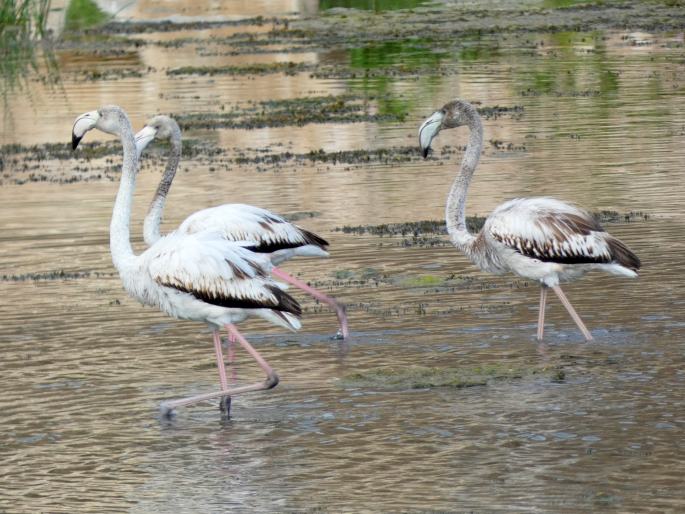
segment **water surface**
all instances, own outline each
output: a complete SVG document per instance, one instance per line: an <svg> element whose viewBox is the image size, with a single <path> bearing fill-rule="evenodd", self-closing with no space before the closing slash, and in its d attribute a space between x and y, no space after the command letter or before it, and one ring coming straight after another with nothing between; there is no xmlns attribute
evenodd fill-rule
<svg viewBox="0 0 685 514"><path fill-rule="evenodd" d="M94 53L60 51L61 83L54 89L34 80L27 95L16 91L3 130L3 144L68 143L73 118L104 103L119 103L130 113L135 129L156 112L209 113L266 100L349 94L368 99L369 112L402 117L402 121L308 124L297 126L187 131L186 137L231 152L185 159L170 196L164 226L168 231L196 209L236 200L303 217L297 222L331 241L331 259L288 263L286 268L348 304L352 336L348 344L329 340L336 327L334 314L295 291L305 310L302 332L290 335L257 320L241 324L242 330L282 377L277 389L234 399L232 419L222 420L215 403L184 409L171 421L158 419L159 401L217 388L210 333L199 324L172 320L127 298L110 262L107 233L121 157L31 160L28 153L4 155L0 193L0 308L2 444L0 452L0 510L11 512L363 512L434 511L467 512L677 512L683 510L684 346L682 252L685 143L682 34L606 31L587 33L534 33L485 36L460 42L459 50L413 41L348 49L228 55L222 44L149 45L105 62ZM638 281L594 274L565 288L596 340L586 344L558 302L550 300L545 345L535 343L538 287L516 277L481 274L448 244L420 245L410 235L389 237L342 232L339 227L439 219L467 135L464 130L441 133L433 159L342 163L290 160L277 165L234 162L233 148L247 155L397 148L415 145L417 125L434 110L456 95L491 106L521 107L514 112L484 120L486 146L469 195L468 213L484 215L507 198L530 195L555 195L595 211L642 212L645 216L605 226L640 255L644 268ZM471 388L398 389L357 385L345 378L382 367L401 370L417 364L442 368L496 366L564 370L562 381L542 372ZM286 62L326 63L359 72L346 78L315 78L309 73L170 77L168 67ZM162 163L157 157L142 167L131 225L136 249L142 250L142 220ZM93 68L115 70L132 66L155 69L141 76L84 81L79 73ZM241 352L233 375L240 384L260 378L257 367ZM199 37L190 29L144 35L150 42ZM283 5L276 10L283 16L306 10ZM156 19L140 3L138 19ZM84 142L112 139L89 132ZM240 30L260 32L265 28L251 25Z"/></svg>

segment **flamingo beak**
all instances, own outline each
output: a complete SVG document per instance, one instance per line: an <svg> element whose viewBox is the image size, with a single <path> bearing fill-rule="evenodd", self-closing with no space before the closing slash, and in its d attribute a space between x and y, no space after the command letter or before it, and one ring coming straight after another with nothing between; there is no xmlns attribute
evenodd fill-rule
<svg viewBox="0 0 685 514"><path fill-rule="evenodd" d="M147 125L135 135L135 142L137 154L139 159L146 146L155 138L158 130L148 125Z"/></svg>
<svg viewBox="0 0 685 514"><path fill-rule="evenodd" d="M76 149L81 140L87 132L95 127L100 117L99 113L96 111L92 111L80 115L74 122L72 130L72 150Z"/></svg>
<svg viewBox="0 0 685 514"><path fill-rule="evenodd" d="M428 118L421 125L418 132L420 145L423 157L426 158L431 148L431 143L440 131L445 114L441 111L436 111Z"/></svg>

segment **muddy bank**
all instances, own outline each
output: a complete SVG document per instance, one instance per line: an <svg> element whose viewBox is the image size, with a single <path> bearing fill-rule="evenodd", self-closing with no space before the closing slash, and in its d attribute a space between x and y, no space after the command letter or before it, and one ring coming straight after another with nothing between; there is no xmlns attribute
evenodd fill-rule
<svg viewBox="0 0 685 514"><path fill-rule="evenodd" d="M187 31L206 30L224 27L247 27L251 26L260 27L266 25L270 25L274 27L288 27L289 19L285 18L257 16L254 17L232 20L193 21L187 22L177 22L168 20L154 21L113 21L99 27L88 29L83 33L92 35L99 34L137 34L161 32Z"/></svg>
<svg viewBox="0 0 685 514"><path fill-rule="evenodd" d="M362 169L369 165L395 165L414 162L419 163L425 161L416 146L402 146L365 150L344 150L327 152L321 149L303 153L280 151L280 147L275 145L264 148L219 147L204 140L185 140L183 144L181 168L185 168L193 163L202 163L210 166L211 170L229 172L235 167L246 168L257 173L274 172L285 168L296 169L302 165L344 166L346 170ZM117 163L121 153L120 143L82 143L75 154L71 149L69 142L63 143L27 146L21 145L7 145L1 149L7 152L6 158L0 160L0 185L7 184L20 185L35 182L68 183L106 180L118 180L121 166ZM161 170L167 158L169 146L162 142L155 142L142 157L141 170ZM450 162L463 152L464 147L443 147L439 152L431 154L429 160ZM500 154L505 151L519 152L525 151L525 147L507 143L496 151ZM73 166L56 166L58 161L73 161Z"/></svg>
<svg viewBox="0 0 685 514"><path fill-rule="evenodd" d="M381 237L408 236L419 237L426 234L447 234L444 220L422 220L422 221L372 225L346 226L338 227L334 230L345 233L361 235L366 234L375 235ZM603 210L591 213L599 223L626 223L650 220L651 216L646 213L638 211L632 211L624 213L608 210ZM471 232L478 232L482 227L487 218L475 215L466 217L467 228Z"/></svg>
<svg viewBox="0 0 685 514"><path fill-rule="evenodd" d="M623 29L655 31L680 30L685 24L685 9L680 1L626 2L619 0L586 2L576 6L540 7L505 5L501 7L490 6L486 9L478 5L448 4L427 5L409 9L371 13L359 10L336 8L305 18L254 17L237 20L182 22L163 21L155 22L111 22L83 33L90 37L199 31L224 27L245 27L245 31L230 36L212 38L211 46L230 48L229 55L271 52L276 46L279 52L295 52L318 50L329 48L349 48L395 41L413 40L416 45L435 46L461 46L465 37L481 37L485 35L510 35L538 32L546 33L567 31L584 32L611 29ZM136 44L174 45L207 44L207 39L186 36L172 40L137 40ZM258 32L249 29L270 26L271 30ZM112 44L122 44L123 37ZM71 41L63 41L62 45L71 45Z"/></svg>
<svg viewBox="0 0 685 514"><path fill-rule="evenodd" d="M372 103L375 98L362 98L350 95L331 95L319 97L303 97L294 99L265 101L234 108L226 112L213 112L182 114L172 114L182 129L199 129L233 128L250 129L269 127L298 126L313 123L399 122L403 121L405 113L388 113L382 114L375 112ZM222 111L226 108L222 106Z"/></svg>
<svg viewBox="0 0 685 514"><path fill-rule="evenodd" d="M20 274L6 274L0 275L0 281L5 282L24 282L31 281L36 282L73 280L95 278L110 277L119 276L113 272L74 271L57 270L48 272L36 272Z"/></svg>
<svg viewBox="0 0 685 514"><path fill-rule="evenodd" d="M590 2L575 6L554 8L505 7L484 9L476 4L469 5L453 4L419 7L409 10L384 12L381 16L351 9L339 9L328 11L323 16L292 22L292 28L306 32L309 42L323 44L339 44L351 46L383 41L404 40L411 38L422 40L427 44L454 43L466 34L475 35L538 32L551 32L572 31L581 32L611 29L639 29L653 31L680 30L685 24L685 9L676 2L627 2L616 0L608 1Z"/></svg>

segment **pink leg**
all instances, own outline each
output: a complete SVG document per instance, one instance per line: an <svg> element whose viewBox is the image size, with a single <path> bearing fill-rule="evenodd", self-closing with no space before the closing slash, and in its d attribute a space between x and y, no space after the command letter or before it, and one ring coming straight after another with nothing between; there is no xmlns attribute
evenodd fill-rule
<svg viewBox="0 0 685 514"><path fill-rule="evenodd" d="M273 276L281 279L303 290L320 301L328 305L335 310L337 316L339 321L340 327L338 334L342 336L343 339L347 339L349 335L347 319L345 308L344 306L339 304L333 299L329 297L312 287L285 272L279 268L274 267L271 272Z"/></svg>
<svg viewBox="0 0 685 514"><path fill-rule="evenodd" d="M544 283L541 287L540 303L539 308L538 326L537 331L537 338L540 342L543 339L545 311L548 288Z"/></svg>
<svg viewBox="0 0 685 514"><path fill-rule="evenodd" d="M229 365L230 364L234 363L235 359L235 336L231 333L229 331L228 338L228 357L227 361Z"/></svg>
<svg viewBox="0 0 685 514"><path fill-rule="evenodd" d="M221 389L224 390L228 389L228 382L224 363L223 354L222 352L220 335L218 330L214 330L213 335L214 341L215 351L219 373Z"/></svg>
<svg viewBox="0 0 685 514"><path fill-rule="evenodd" d="M213 334L216 358L219 372L221 390L228 390L228 383L224 361L221 344L221 338L218 330L214 330ZM230 403L231 399L229 395L221 398L220 405L220 409L227 414L230 412Z"/></svg>
<svg viewBox="0 0 685 514"><path fill-rule="evenodd" d="M279 380L278 376L258 352L250 345L232 324L227 324L226 329L235 336L237 340L257 362L261 368L265 371L267 377L265 381L245 386L228 389L227 387L218 392L208 393L187 398L163 402L160 407L163 415L170 415L174 409L203 401L220 397L228 397L243 393L252 391L270 389L274 387L278 384ZM225 369L224 371L224 380L225 378Z"/></svg>
<svg viewBox="0 0 685 514"><path fill-rule="evenodd" d="M564 306L567 310L578 327L588 342L594 339L571 304L559 286L552 286L552 288L561 301Z"/></svg>

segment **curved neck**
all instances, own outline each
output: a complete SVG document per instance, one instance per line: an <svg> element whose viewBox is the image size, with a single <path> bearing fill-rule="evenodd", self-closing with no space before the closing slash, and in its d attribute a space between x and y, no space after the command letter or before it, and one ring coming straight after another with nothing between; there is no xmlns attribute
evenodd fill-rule
<svg viewBox="0 0 685 514"><path fill-rule="evenodd" d="M464 113L467 119L467 124L470 130L469 141L461 163L460 171L454 181L449 194L446 207L446 221L448 233L453 244L462 251L469 254L475 238L467 229L465 213L466 198L469 185L479 161L483 142L483 130L480 118L475 108Z"/></svg>
<svg viewBox="0 0 685 514"><path fill-rule="evenodd" d="M170 140L171 147L163 176L158 186L144 221L144 240L149 247L161 238L160 229L166 198L178 168L181 154L181 138L180 131L175 129Z"/></svg>
<svg viewBox="0 0 685 514"><path fill-rule="evenodd" d="M110 248L113 262L119 273L128 266L135 257L130 241L130 218L136 177L137 159L134 136L130 123L125 114L121 112L120 119L120 136L123 147L123 157L122 172L119 188L114 205L110 228Z"/></svg>

